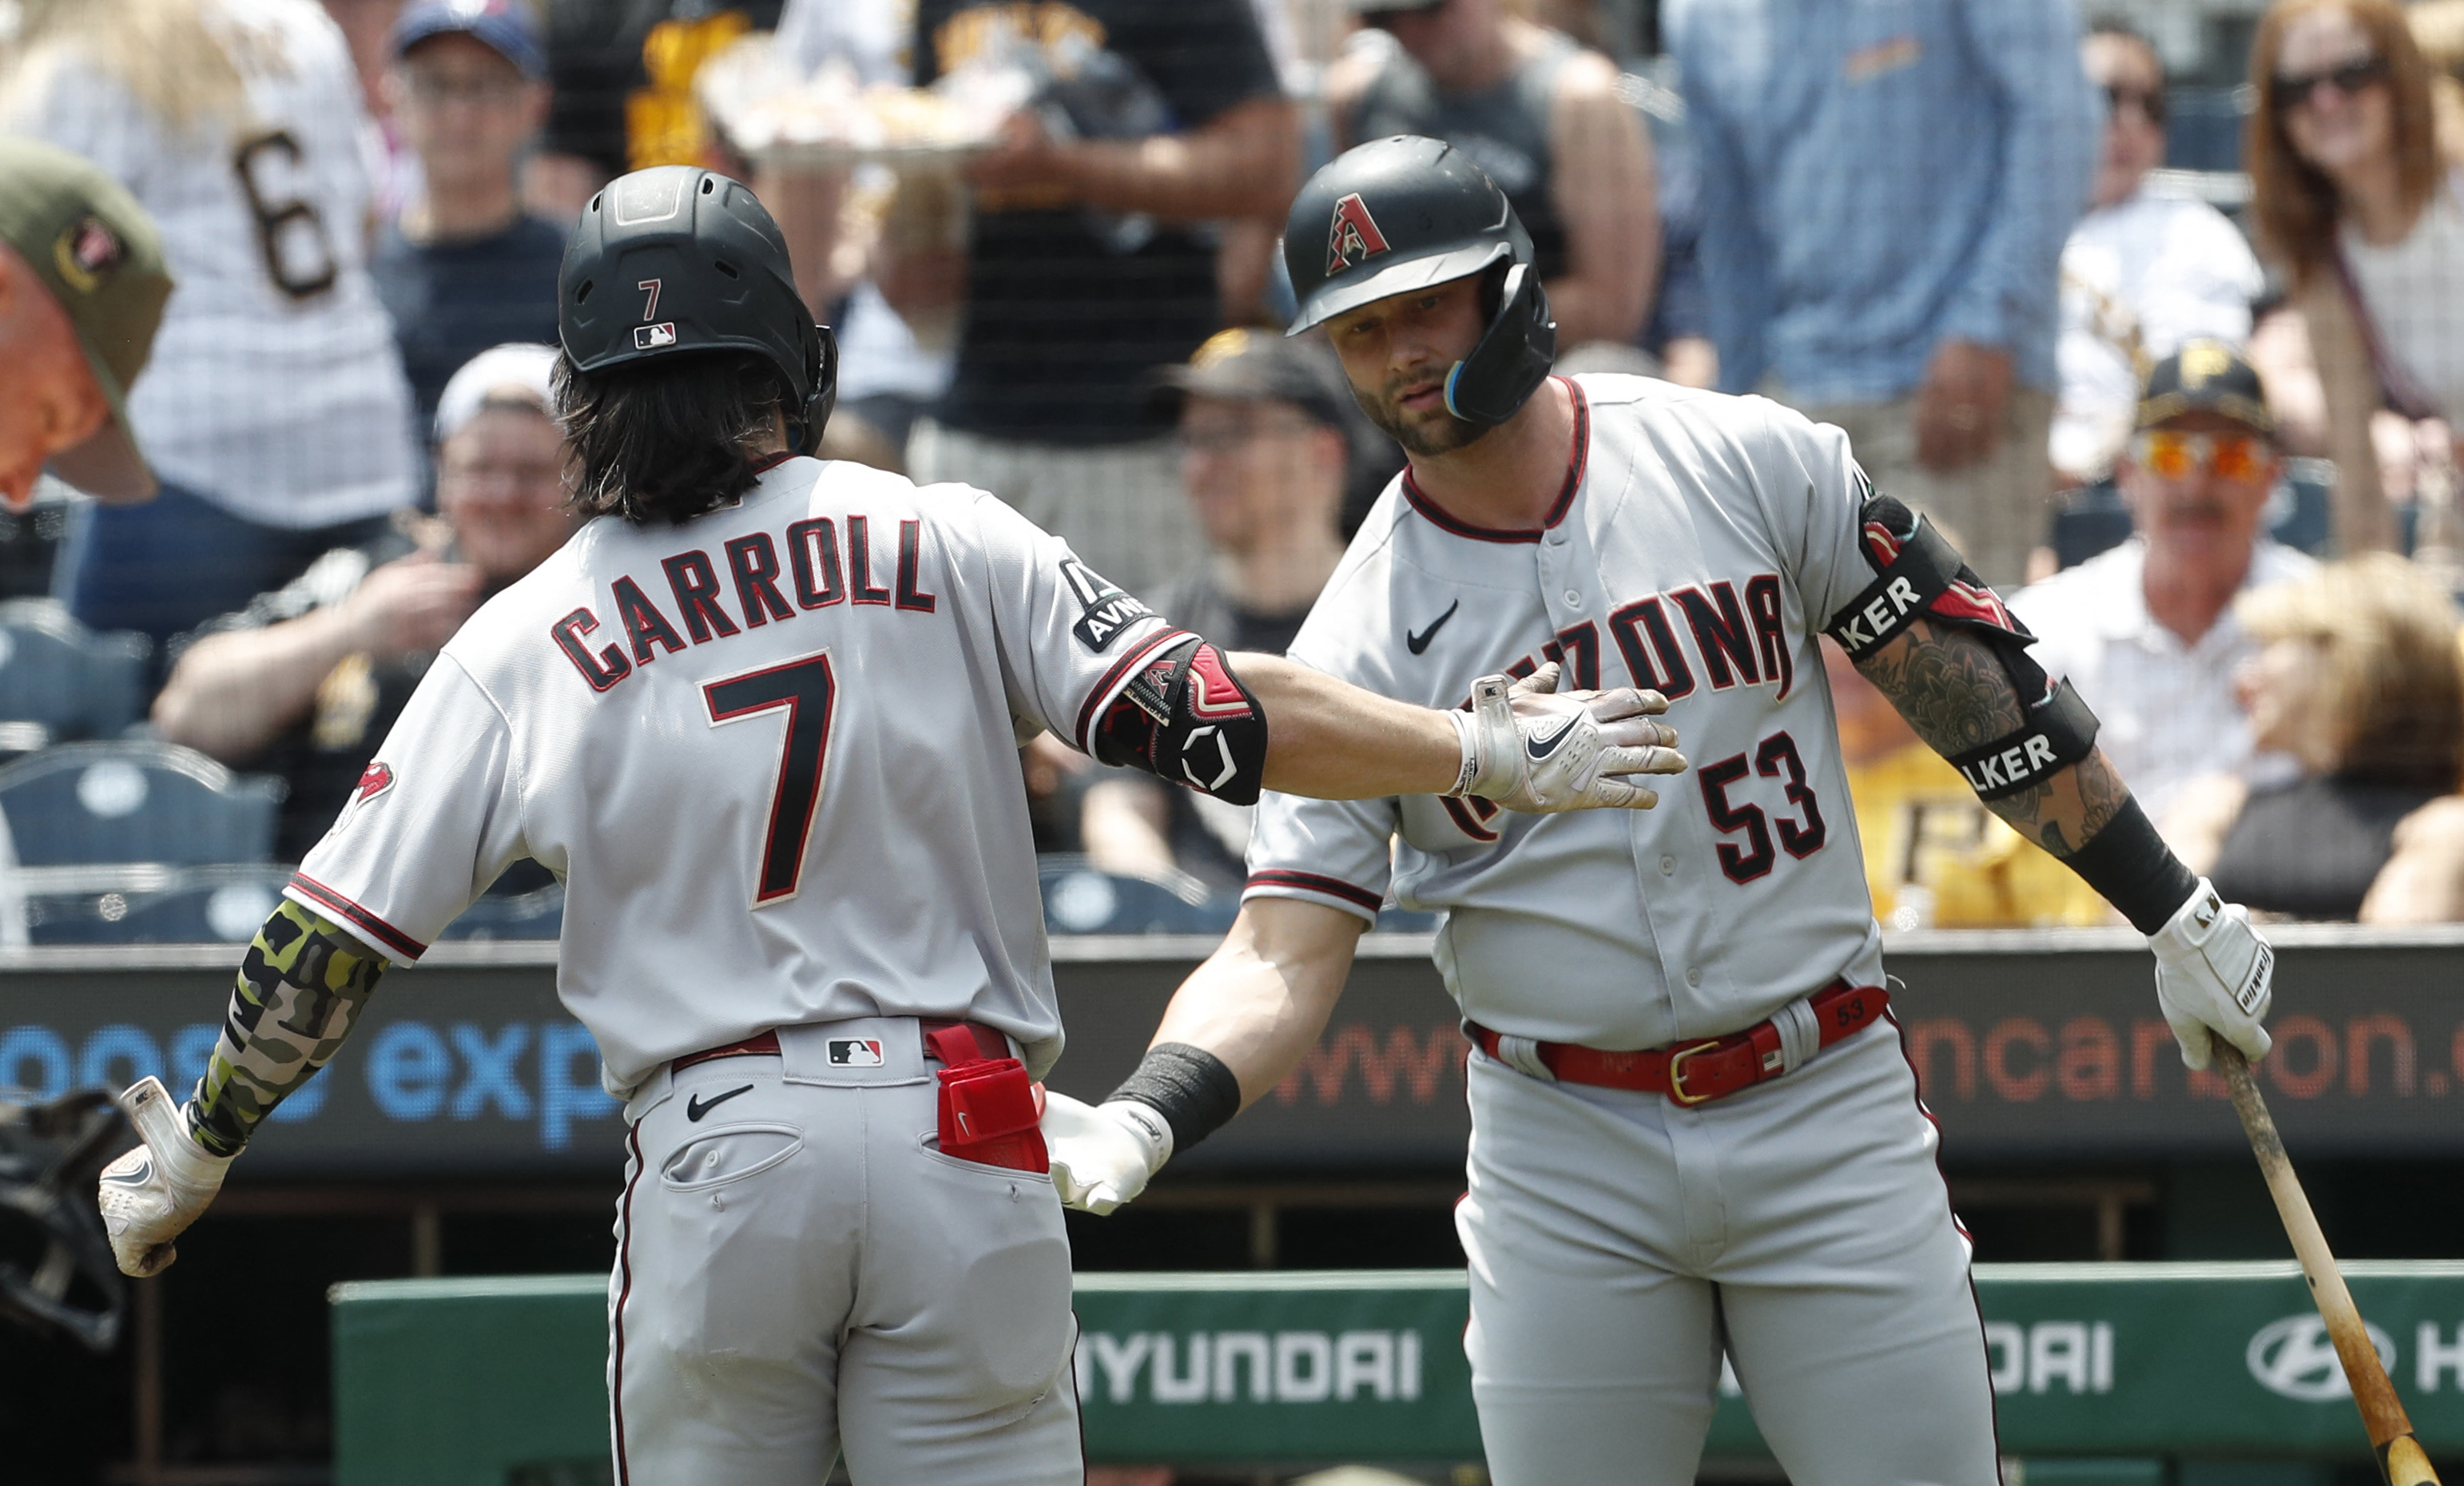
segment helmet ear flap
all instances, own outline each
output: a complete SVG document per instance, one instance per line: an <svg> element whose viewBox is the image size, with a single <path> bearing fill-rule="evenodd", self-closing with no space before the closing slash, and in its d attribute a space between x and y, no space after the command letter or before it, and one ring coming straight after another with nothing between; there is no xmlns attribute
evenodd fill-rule
<svg viewBox="0 0 2464 1486"><path fill-rule="evenodd" d="M1445 406L1455 417L1481 426L1492 426L1510 419L1545 379L1555 356L1556 329L1536 267L1528 261L1503 263L1491 275L1496 285L1496 308L1482 338L1469 354L1452 368L1445 383Z"/></svg>

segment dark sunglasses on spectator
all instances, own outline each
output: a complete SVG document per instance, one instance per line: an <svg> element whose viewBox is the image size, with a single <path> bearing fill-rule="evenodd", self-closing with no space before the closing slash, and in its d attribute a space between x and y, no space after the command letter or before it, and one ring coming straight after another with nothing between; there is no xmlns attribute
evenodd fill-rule
<svg viewBox="0 0 2464 1486"><path fill-rule="evenodd" d="M2274 78L2275 103L2279 110L2292 111L2304 105L2321 85L2329 85L2348 98L2369 86L2386 80L2391 72L2387 59L2381 56L2372 56L2343 63L2322 72L2304 75L2277 74Z"/></svg>
<svg viewBox="0 0 2464 1486"><path fill-rule="evenodd" d="M2108 116L2118 114L2125 104L2135 105L2150 124L2161 126L2165 123L2167 108L2165 95L2161 90L2144 90L2122 87L2108 86L2102 89L2108 104Z"/></svg>

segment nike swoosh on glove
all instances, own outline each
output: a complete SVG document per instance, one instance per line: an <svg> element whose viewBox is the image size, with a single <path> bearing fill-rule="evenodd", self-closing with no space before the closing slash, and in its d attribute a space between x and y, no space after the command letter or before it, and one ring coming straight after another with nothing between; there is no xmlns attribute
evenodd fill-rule
<svg viewBox="0 0 2464 1486"><path fill-rule="evenodd" d="M173 1239L200 1215L217 1193L232 1157L217 1157L202 1149L188 1132L185 1117L158 1078L148 1075L119 1097L143 1142L106 1167L99 1177L99 1207L117 1263L123 1274L143 1278L160 1273L176 1259Z"/></svg>
<svg viewBox="0 0 2464 1486"><path fill-rule="evenodd" d="M1173 1152L1173 1134L1160 1113L1139 1102L1117 1099L1093 1107L1065 1094L1048 1091L1040 1125L1047 1149L1052 1179L1066 1206L1104 1216L1137 1196Z"/></svg>
<svg viewBox="0 0 2464 1486"><path fill-rule="evenodd" d="M1479 796L1519 812L1541 814L1597 807L1651 808L1659 795L1629 776L1676 774L1687 768L1673 729L1652 719L1668 706L1661 693L1626 688L1601 691L1558 692L1563 668L1552 661L1519 683L1498 674L1474 682L1472 710L1454 713L1463 749L1463 768L1452 794Z"/></svg>
<svg viewBox="0 0 2464 1486"><path fill-rule="evenodd" d="M2211 1028L2254 1061L2265 1057L2273 1042L2262 1023L2272 1000L2273 950L2251 925L2244 907L2225 904L2208 880L2201 878L2193 894L2148 941L2157 960L2156 976L2159 1004L2180 1045L2185 1065L2193 1070L2207 1069L2211 1060Z"/></svg>

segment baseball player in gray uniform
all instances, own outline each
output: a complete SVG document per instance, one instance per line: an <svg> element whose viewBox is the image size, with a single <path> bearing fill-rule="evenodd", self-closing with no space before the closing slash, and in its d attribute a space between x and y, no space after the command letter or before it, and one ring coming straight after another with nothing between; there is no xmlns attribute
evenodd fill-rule
<svg viewBox="0 0 2464 1486"><path fill-rule="evenodd" d="M1068 1255L1038 1125L1038 1080L1062 1048L1016 745L1034 732L1239 801L1268 784L1306 796L1428 793L1539 810L1651 803L1631 775L1683 768L1633 689L1572 698L1490 681L1474 714L1414 708L1268 656L1227 657L1110 584L992 495L789 454L820 433L830 405L836 352L798 301L780 230L742 185L706 171L669 166L620 178L585 209L561 270L560 398L588 521L561 552L486 604L444 648L344 808L247 953L221 1043L184 1108L151 1079L125 1096L145 1141L101 1175L100 1209L123 1269L156 1272L268 1111L335 1054L389 962L412 959L513 861L534 857L566 883L559 994L595 1037L628 1127L610 1299L613 1470L629 1484L821 1482L842 1450L858 1482L1078 1482Z"/></svg>
<svg viewBox="0 0 2464 1486"><path fill-rule="evenodd" d="M1161 1163L1276 1084L1318 1037L1381 896L1445 915L1435 955L1471 1036L1469 1191L1457 1214L1472 1279L1468 1352L1491 1472L1501 1486L1656 1486L1692 1481L1726 1350L1781 1465L1796 1483L1994 1483L1997 1473L1987 1360L1967 1261L1888 997L1816 637L1826 630L2002 817L2079 872L2152 939L2160 1001L2192 1067L2208 1062L2210 1028L2259 1057L2273 958L2243 915L2176 862L2093 746L2094 715L2028 661L2026 633L1941 537L1862 477L1843 435L1772 404L1620 376L1548 377L1554 339L1524 234L1498 189L1464 156L1434 141L1402 137L1359 146L1319 171L1293 206L1284 247L1308 326L1325 325L1364 407L1405 446L1411 464L1374 509L1288 653L1294 660L1397 698L1446 708L1497 670L1593 686L1609 677L1664 696L1693 768L1658 810L1529 819L1430 795L1334 803L1269 792L1259 813L1243 911L1221 948L1181 987L1137 1073L1100 1106L1052 1098L1044 1125L1066 1198L1100 1213L1135 1195Z"/></svg>

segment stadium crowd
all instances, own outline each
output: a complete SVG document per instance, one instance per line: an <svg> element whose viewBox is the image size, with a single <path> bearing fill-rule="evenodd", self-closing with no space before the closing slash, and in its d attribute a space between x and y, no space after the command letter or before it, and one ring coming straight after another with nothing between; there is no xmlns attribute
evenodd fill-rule
<svg viewBox="0 0 2464 1486"><path fill-rule="evenodd" d="M2276 0L2233 57L2064 0L1939 4L1878 30L1859 8L1672 0L1640 11L1576 0L771 0L733 7L649 0L20 0L0 47L0 130L79 155L124 186L158 225L173 288L124 417L160 486L145 502L98 500L46 476L0 522L1 811L18 829L0 885L0 941L246 936L280 874L323 831L442 640L571 531L551 371L564 224L621 168L698 162L755 182L789 234L802 293L842 346L838 408L819 452L989 489L1068 539L1092 566L1227 647L1282 651L1402 458L1355 406L1329 350L1279 333L1293 305L1274 238L1298 182L1352 142L1404 132L1446 139L1495 177L1530 230L1569 373L1630 373L1775 398L1849 430L1866 470L1953 535L2101 714L2104 749L2186 858L2252 907L2296 918L2391 923L2464 920L2464 529L2455 478L2464 424L2464 0ZM1844 663L1829 667L1876 910L1888 929L2100 924L2109 910L1994 819ZM1229 924L1248 829L1244 811L1094 765L1045 736L1022 751L1056 931L1207 930ZM897 158L749 146L696 71L759 47L768 75L963 96L998 65L1031 84L979 147ZM554 933L554 882L514 873L467 933ZM19 308L36 243L0 245L0 352L43 333Z"/></svg>

